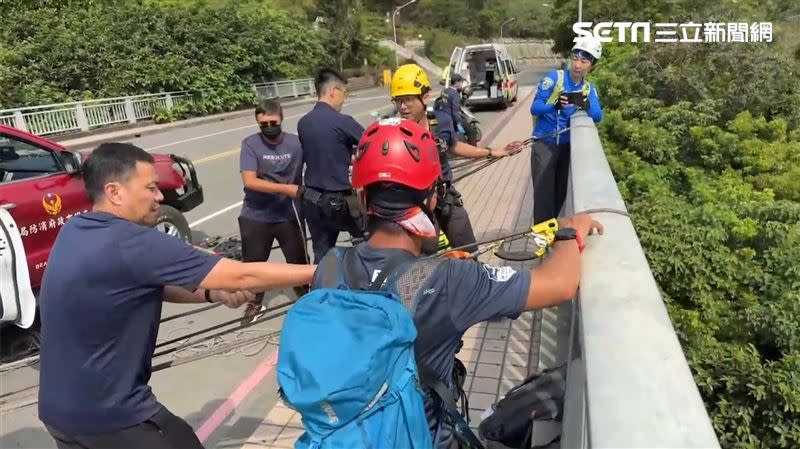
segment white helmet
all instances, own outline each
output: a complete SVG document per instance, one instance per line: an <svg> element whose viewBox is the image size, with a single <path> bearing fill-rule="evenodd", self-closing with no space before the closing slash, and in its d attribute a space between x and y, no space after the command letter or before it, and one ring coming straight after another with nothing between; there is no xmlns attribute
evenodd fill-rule
<svg viewBox="0 0 800 449"><path fill-rule="evenodd" d="M591 36L585 36L578 39L572 49L573 52L577 50L582 50L590 54L596 60L600 60L602 53L602 46L601 42L597 39Z"/></svg>

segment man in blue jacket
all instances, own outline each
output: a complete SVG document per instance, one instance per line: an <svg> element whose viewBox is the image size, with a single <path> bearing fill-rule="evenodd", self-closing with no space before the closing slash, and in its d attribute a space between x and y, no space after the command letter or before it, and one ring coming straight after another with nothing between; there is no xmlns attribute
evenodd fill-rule
<svg viewBox="0 0 800 449"><path fill-rule="evenodd" d="M535 97L530 110L533 117L533 137L538 139L533 146L531 158L531 169L534 192L534 222L538 223L558 216L566 196L570 161L570 136L569 129L571 116L578 110L584 110L597 124L601 121L603 113L601 103L595 86L584 78L601 57L602 50L600 41L590 37L579 39L572 49L572 58L569 71L559 69L551 72L539 81Z"/></svg>

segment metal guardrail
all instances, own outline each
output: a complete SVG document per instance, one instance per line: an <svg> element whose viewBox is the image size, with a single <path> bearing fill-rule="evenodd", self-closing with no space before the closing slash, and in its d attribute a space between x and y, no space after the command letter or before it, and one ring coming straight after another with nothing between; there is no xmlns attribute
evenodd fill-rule
<svg viewBox="0 0 800 449"><path fill-rule="evenodd" d="M571 118L572 153L570 187L565 207L566 214L593 209L608 210L592 214L605 225L605 235L589 238L582 262L584 268L579 293L573 305L569 363L561 448L720 448L719 443L630 218L607 161L594 122L583 112L579 112Z"/></svg>
<svg viewBox="0 0 800 449"><path fill-rule="evenodd" d="M167 92L55 104L0 110L0 124L10 126L39 135L49 135L82 132L117 124L128 123L135 123L140 120L152 119L159 109L170 110L181 102L193 101L194 93L186 91ZM298 79L255 84L251 87L259 98L276 98L297 97L314 94L315 90L312 78Z"/></svg>
<svg viewBox="0 0 800 449"><path fill-rule="evenodd" d="M316 93L314 83L312 78L301 79L254 84L253 88L256 94L261 98L277 98L296 97L308 95L312 95Z"/></svg>

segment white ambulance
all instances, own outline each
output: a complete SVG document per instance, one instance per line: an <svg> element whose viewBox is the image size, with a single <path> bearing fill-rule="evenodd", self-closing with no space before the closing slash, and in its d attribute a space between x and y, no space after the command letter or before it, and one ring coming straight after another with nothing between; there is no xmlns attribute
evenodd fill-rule
<svg viewBox="0 0 800 449"><path fill-rule="evenodd" d="M465 106L486 104L506 108L518 98L518 86L517 75L520 71L504 44L494 43L487 43L455 48L450 59L450 74L457 73L463 76L468 82L472 93L466 102ZM449 86L450 80L446 79L445 86Z"/></svg>

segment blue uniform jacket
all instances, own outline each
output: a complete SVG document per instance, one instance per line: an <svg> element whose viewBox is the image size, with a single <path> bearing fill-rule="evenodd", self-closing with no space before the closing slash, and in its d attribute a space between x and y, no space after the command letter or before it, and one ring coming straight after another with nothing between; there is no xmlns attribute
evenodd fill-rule
<svg viewBox="0 0 800 449"><path fill-rule="evenodd" d="M553 91L557 80L557 74L554 70L540 80L537 87L537 91L530 109L531 114L538 118L536 125L532 132L533 137L540 137L559 130L563 130L569 126L572 114L578 110L577 106L570 104L558 111L555 105L546 103ZM591 83L591 88L589 92L589 105L586 113L597 123L601 122L603 114L602 106L594 83ZM584 87L585 80L577 84L573 83L568 70L565 70L563 92L572 92L581 91ZM570 139L570 132L566 131L556 136L552 136L542 139L542 141L555 143L557 138L560 143L568 143Z"/></svg>

